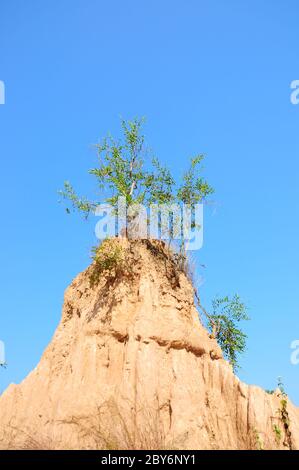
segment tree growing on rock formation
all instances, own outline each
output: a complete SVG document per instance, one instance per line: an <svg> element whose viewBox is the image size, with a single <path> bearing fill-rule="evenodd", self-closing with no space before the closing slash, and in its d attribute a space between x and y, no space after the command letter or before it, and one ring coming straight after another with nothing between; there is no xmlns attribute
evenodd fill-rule
<svg viewBox="0 0 299 470"><path fill-rule="evenodd" d="M99 203L109 204L114 210L117 216L119 197L124 198L128 212L134 205L141 204L148 207L154 204L159 206L175 204L187 206L192 209L198 203L203 202L214 190L202 176L202 164L204 156L200 154L191 159L189 168L182 176L181 181L176 181L169 169L160 163L145 144L145 138L142 132L143 119L135 119L130 121L121 120L122 137L118 140L109 135L99 144L95 145L98 156L98 165L88 171L96 180L97 191L102 196L102 200L92 200L78 196L73 187L67 180L64 184L64 189L59 192L63 199L71 203L66 209L69 214L71 209L79 211L86 218L95 210ZM237 356L245 350L246 340L246 335L236 326L239 321L249 319L246 315L245 306L240 301L239 297L235 296L232 300L227 298L215 300L213 304L213 313L209 314L199 305L204 312L207 320L207 326L222 348L225 355L235 369L237 366ZM106 245L93 249L94 254L93 258L98 267L97 274L108 266L115 266L122 260L121 253L114 251L109 254L104 249ZM185 269L186 263L185 241L182 236L179 246L179 254L176 259L178 269ZM133 224L135 215L127 217L127 224ZM168 233L170 242L173 236L171 225ZM191 223L191 228L195 228L194 219ZM120 235L127 235L126 231Z"/></svg>
<svg viewBox="0 0 299 470"><path fill-rule="evenodd" d="M247 313L247 307L241 300L240 296L236 294L231 298L227 296L223 297L216 297L212 302L212 313L209 313L202 304L197 291L196 287L194 287L194 292L198 307L204 315L205 322L211 338L216 339L222 350L225 358L230 362L235 372L239 369L239 356L245 352L247 336L239 326L239 323L250 319Z"/></svg>
<svg viewBox="0 0 299 470"><path fill-rule="evenodd" d="M225 356L229 361L235 371L238 369L238 359L240 354L245 352L247 335L238 327L239 322L249 320L246 307L238 295L235 295L231 298L227 297L219 298L215 298L212 303L212 308L213 312L208 319L208 328L213 336L218 342Z"/></svg>

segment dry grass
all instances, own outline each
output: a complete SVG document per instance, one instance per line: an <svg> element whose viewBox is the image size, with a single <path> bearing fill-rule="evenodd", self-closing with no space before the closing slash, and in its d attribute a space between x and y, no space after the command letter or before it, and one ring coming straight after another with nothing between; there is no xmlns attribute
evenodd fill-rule
<svg viewBox="0 0 299 470"><path fill-rule="evenodd" d="M12 425L5 426L4 435L5 433L5 440L7 443L4 450L55 450L55 445L53 439L47 436L37 436L37 432L34 436L32 432L26 431Z"/></svg>
<svg viewBox="0 0 299 470"><path fill-rule="evenodd" d="M158 411L148 408L139 411L138 413L132 412L130 417L127 413L122 412L114 400L111 399L97 408L94 416L74 416L69 420L63 423L70 424L76 427L82 447L100 450L158 450L175 449L174 444L168 439L163 427Z"/></svg>

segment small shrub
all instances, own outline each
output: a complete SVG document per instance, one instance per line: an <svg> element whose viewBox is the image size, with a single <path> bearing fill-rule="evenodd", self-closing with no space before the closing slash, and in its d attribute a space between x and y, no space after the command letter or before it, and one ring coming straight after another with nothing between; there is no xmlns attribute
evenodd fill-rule
<svg viewBox="0 0 299 470"><path fill-rule="evenodd" d="M225 356L232 366L235 371L238 369L238 355L244 353L246 346L246 342L247 336L239 327L238 323L245 320L249 320L246 307L237 294L232 298L227 297L221 298L216 298L213 302L213 312L208 319L208 328L212 335L218 342Z"/></svg>
<svg viewBox="0 0 299 470"><path fill-rule="evenodd" d="M255 444L255 446L257 450L264 450L264 444L260 435L259 431L255 428L253 429L253 433Z"/></svg>
<svg viewBox="0 0 299 470"><path fill-rule="evenodd" d="M274 435L275 433L275 438L277 445L279 445L282 438L282 431L278 425L274 424L273 429Z"/></svg>
<svg viewBox="0 0 299 470"><path fill-rule="evenodd" d="M282 423L284 431L285 436L283 444L291 450L293 449L292 434L290 428L290 419L288 411L288 397L283 383L281 377L279 377L278 380L278 387L280 391L280 395L279 395L281 399L280 403L280 407L278 410L279 417Z"/></svg>
<svg viewBox="0 0 299 470"><path fill-rule="evenodd" d="M92 286L96 285L99 281L101 275L107 273L109 278L116 279L119 275L124 274L129 274L130 270L129 265L129 261L123 248L119 244L117 240L109 239L105 239L100 246L92 248L92 258L94 262L90 276L90 282Z"/></svg>

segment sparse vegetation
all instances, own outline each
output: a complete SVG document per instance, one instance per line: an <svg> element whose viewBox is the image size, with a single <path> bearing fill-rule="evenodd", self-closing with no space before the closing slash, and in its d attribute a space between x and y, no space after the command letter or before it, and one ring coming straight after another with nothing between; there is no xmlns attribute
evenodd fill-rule
<svg viewBox="0 0 299 470"><path fill-rule="evenodd" d="M145 406L137 411L125 412L121 410L113 398L97 407L93 415L83 416L74 416L69 420L62 421L65 424L70 424L75 427L79 439L83 447L85 442L94 449L101 450L158 450L174 449L183 442L183 438L176 445L168 440L161 420L159 414L159 408L155 407Z"/></svg>
<svg viewBox="0 0 299 470"><path fill-rule="evenodd" d="M289 450L293 450L292 434L290 428L290 419L288 409L288 397L281 377L279 377L278 380L278 386L280 393L279 395L281 400L280 401L280 406L278 410L278 412L279 418L282 423L284 431L284 443L283 441L284 446L289 448Z"/></svg>
<svg viewBox="0 0 299 470"><path fill-rule="evenodd" d="M276 424L274 424L273 429L273 431L275 435L276 444L279 446L282 438L282 431L280 427Z"/></svg>
<svg viewBox="0 0 299 470"><path fill-rule="evenodd" d="M127 258L125 251L117 242L117 240L113 239L107 239L102 242L100 246L92 248L92 258L94 262L93 266L91 267L90 282L92 286L96 285L98 282L100 277L103 273L107 272L110 278L116 278L120 275L127 275L131 273L131 270Z"/></svg>
<svg viewBox="0 0 299 470"><path fill-rule="evenodd" d="M254 441L255 443L255 448L258 450L264 450L264 444L259 432L255 427L253 430Z"/></svg>
<svg viewBox="0 0 299 470"><path fill-rule="evenodd" d="M231 298L227 296L222 298L216 297L212 303L212 313L208 313L201 304L197 292L195 291L196 296L200 310L204 313L206 324L212 338L216 339L222 349L225 357L230 363L235 371L239 368L239 355L245 352L247 335L240 329L239 324L240 322L249 320L247 313L247 309L245 305L237 294Z"/></svg>
<svg viewBox="0 0 299 470"><path fill-rule="evenodd" d="M5 433L8 443L7 450L55 450L55 445L54 441L51 437L47 436L37 435L37 433L33 433L33 431L21 429L17 427L12 425L5 426Z"/></svg>

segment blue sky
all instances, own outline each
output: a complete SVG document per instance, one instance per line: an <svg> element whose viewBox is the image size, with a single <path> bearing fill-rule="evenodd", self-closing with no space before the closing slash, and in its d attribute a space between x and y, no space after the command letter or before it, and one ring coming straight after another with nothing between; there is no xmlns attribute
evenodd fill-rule
<svg viewBox="0 0 299 470"><path fill-rule="evenodd" d="M292 398L299 405L299 367L290 364L290 343L299 337L298 267L299 263L298 241L299 107L290 104L290 82L299 78L298 57L299 32L298 28L299 6L297 0L241 0L136 1L66 0L60 1L13 1L0 4L0 78L6 85L6 104L0 106L1 203L0 338L6 345L8 368L0 371L0 391L11 382L20 382L36 364L52 336L60 317L64 290L76 274L88 265L90 248L94 241L94 221L85 224L76 216L67 216L58 201L57 191L68 178L81 193L91 194L94 187L86 171L97 161L91 145L108 132L118 134L120 114L127 119L137 115L147 117L146 137L157 156L171 167L178 177L186 167L188 158L201 151L206 154L206 175L216 190L214 207L205 209L205 246L196 256L207 266L203 273L205 280L200 293L206 306L214 295L239 293L249 306L251 321L245 326L249 337L247 354L242 360L241 379L268 388L274 388L277 376L282 376Z"/></svg>

